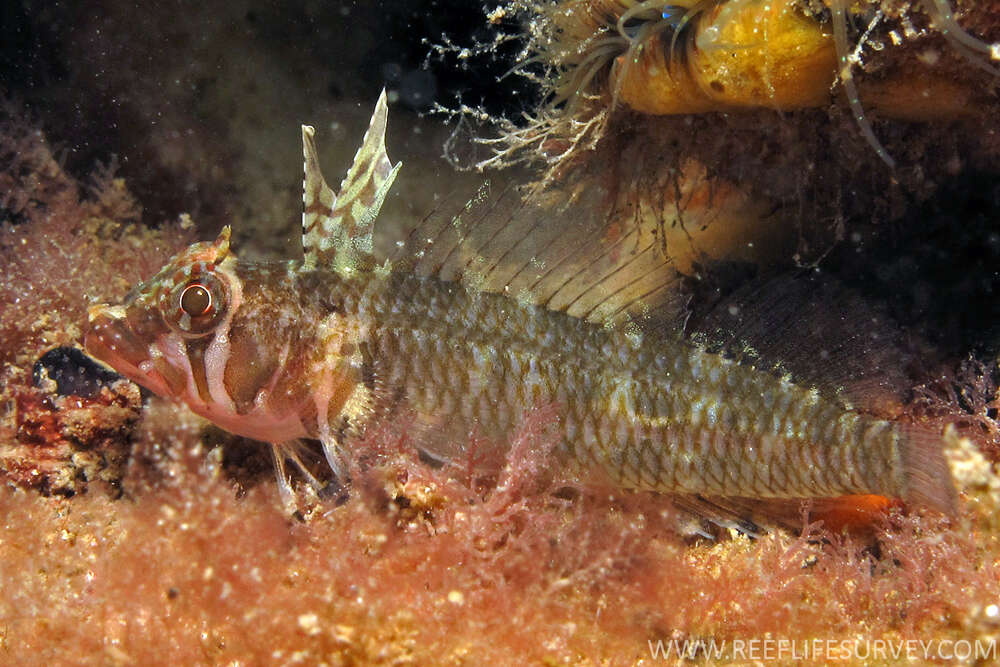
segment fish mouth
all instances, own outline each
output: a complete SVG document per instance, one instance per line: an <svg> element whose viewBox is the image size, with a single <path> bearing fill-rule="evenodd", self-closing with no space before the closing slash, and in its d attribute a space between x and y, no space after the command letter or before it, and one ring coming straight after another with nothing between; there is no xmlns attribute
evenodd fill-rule
<svg viewBox="0 0 1000 667"><path fill-rule="evenodd" d="M170 396L176 393L161 370L162 364L157 362L150 353L150 349L131 329L126 318L124 306L94 305L88 309L88 327L84 337L84 347L90 355L110 366L117 372L129 379L163 396Z"/></svg>

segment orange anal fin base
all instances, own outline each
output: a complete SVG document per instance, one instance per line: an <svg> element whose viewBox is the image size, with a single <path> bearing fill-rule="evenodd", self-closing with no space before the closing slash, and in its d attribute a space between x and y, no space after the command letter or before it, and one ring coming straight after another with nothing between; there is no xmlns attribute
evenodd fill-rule
<svg viewBox="0 0 1000 667"><path fill-rule="evenodd" d="M724 528L735 528L741 532L753 535L779 527L796 533L807 525L821 522L824 529L832 533L846 531L853 534L868 533L875 524L890 511L904 506L903 501L880 495L867 494L809 499L735 498L680 496L673 498L674 504L680 509L700 519Z"/></svg>
<svg viewBox="0 0 1000 667"><path fill-rule="evenodd" d="M835 532L847 531L855 532L867 529L881 517L885 516L890 510L904 506L901 501L884 496L873 495L851 495L815 500L810 513L811 519L815 521L821 520L824 527Z"/></svg>

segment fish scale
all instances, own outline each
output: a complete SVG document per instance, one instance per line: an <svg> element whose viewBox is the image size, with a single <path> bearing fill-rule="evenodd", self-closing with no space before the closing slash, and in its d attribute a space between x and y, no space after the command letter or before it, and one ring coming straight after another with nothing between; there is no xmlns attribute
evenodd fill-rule
<svg viewBox="0 0 1000 667"><path fill-rule="evenodd" d="M407 278L364 305L370 337L367 341L388 384L401 387L405 402L415 413L447 420L450 434L467 434L475 428L490 434L506 434L540 396L562 407L563 455L575 462L597 460L619 485L662 491L762 497L806 497L817 492L830 496L886 490L901 493L903 483L892 471L902 467L896 450L901 433L888 422L849 412L813 391L690 345L649 336L635 343L617 331L591 327L563 314L514 303L500 296L475 293L428 278ZM541 347L519 325L526 321L550 334ZM610 347L618 353L607 358L593 352Z"/></svg>
<svg viewBox="0 0 1000 667"><path fill-rule="evenodd" d="M558 466L623 487L687 496L796 500L869 494L906 499L948 512L954 498L937 439L921 429L858 412L838 397L761 366L711 350L641 316L661 306L630 297L629 284L646 294L662 293L647 276L630 282L626 270L649 258L649 252L623 253L616 267L600 264L614 253L605 252L584 268L572 263L585 256L586 246L559 246L558 238L545 241L561 259L552 264L532 255L530 270L497 269L496 275L518 276L539 285L534 297L508 298L509 287L472 274L471 266L500 266L479 256L493 239L514 238L504 257L519 243L516 232L474 240L454 222L455 245L423 257L444 257L440 264L379 262L371 255L373 222L400 165L391 166L384 147L386 103L382 95L355 163L336 196L320 174L311 128L303 127L305 162L303 237L305 256L301 262L257 263L239 261L230 249L228 227L214 242L194 244L151 279L133 290L123 305L92 307L86 341L89 352L161 395L179 400L225 429L272 444L282 495L293 506L293 493L283 470L287 458L298 466L298 439L319 439L329 464L342 482L357 438L404 409L415 416L414 438L427 453L445 459L463 456L472 435L506 443L528 410L552 404L559 414ZM601 281L614 276L614 289L601 293ZM564 303L566 312L545 306Z"/></svg>

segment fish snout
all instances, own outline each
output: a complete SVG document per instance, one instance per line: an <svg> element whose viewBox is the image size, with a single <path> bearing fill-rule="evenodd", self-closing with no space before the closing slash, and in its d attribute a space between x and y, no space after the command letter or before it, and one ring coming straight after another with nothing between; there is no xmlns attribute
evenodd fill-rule
<svg viewBox="0 0 1000 667"><path fill-rule="evenodd" d="M130 328L122 306L110 306L106 304L92 305L88 310L88 325L84 335L84 346L88 353L127 375L125 365L130 369L138 369L139 364L148 357L147 349Z"/></svg>

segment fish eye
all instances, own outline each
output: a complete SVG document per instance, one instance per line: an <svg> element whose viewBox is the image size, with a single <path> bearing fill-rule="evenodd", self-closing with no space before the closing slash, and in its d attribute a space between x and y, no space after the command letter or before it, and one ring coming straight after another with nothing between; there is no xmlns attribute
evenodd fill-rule
<svg viewBox="0 0 1000 667"><path fill-rule="evenodd" d="M211 309L213 300L210 290L204 285L200 283L196 283L186 286L182 292L180 300L180 309L192 317L199 317L208 313Z"/></svg>
<svg viewBox="0 0 1000 667"><path fill-rule="evenodd" d="M175 275L173 286L163 292L159 301L161 313L167 324L185 334L198 336L210 333L224 319L228 309L229 299L229 286L226 277L215 272L211 265L197 264Z"/></svg>

